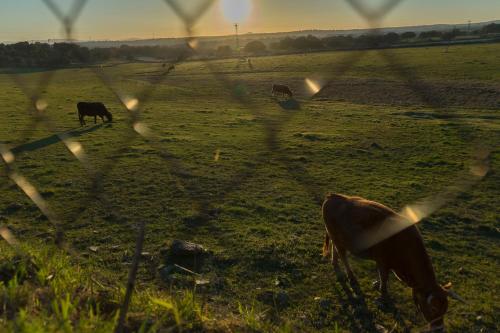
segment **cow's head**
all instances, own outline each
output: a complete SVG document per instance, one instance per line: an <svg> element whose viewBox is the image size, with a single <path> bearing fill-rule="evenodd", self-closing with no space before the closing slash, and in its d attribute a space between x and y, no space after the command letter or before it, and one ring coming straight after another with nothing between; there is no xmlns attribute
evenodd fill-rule
<svg viewBox="0 0 500 333"><path fill-rule="evenodd" d="M108 111L106 110L105 118L106 117L108 121L108 122L112 122L113 118L112 114Z"/></svg>
<svg viewBox="0 0 500 333"><path fill-rule="evenodd" d="M448 307L448 297L464 302L465 302L461 297L451 290L451 282L444 286L438 286L430 292L421 292L414 289L413 295L416 305L429 323L431 332L444 329L444 315L446 314Z"/></svg>

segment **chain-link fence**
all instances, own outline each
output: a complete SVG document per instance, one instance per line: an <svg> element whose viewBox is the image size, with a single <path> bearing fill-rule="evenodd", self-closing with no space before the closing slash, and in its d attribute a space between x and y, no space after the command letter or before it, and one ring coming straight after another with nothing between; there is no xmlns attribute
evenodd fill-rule
<svg viewBox="0 0 500 333"><path fill-rule="evenodd" d="M85 169L92 182L78 207L90 207L96 198L105 204L108 198L102 187L103 181L113 170L118 163L119 154L111 154L105 163L98 168L92 164L82 144L68 134L60 134L49 112L48 105L43 98L43 93L53 82L55 71L46 71L41 74L39 82L34 86L24 81L20 75L10 73L13 83L20 87L30 102L27 112L33 121L21 130L17 142L30 137L38 127L44 127L58 138ZM271 157L286 169L290 178L300 182L306 192L318 205L322 202L324 195L308 172L306 168L288 163L290 158L280 142L279 133L294 116L295 112L285 112L280 117L266 115L266 107L251 95L234 88L238 86L234 78L217 70L209 59L204 63L215 79L230 93L232 99L250 114L264 119L264 138L267 151L257 156L254 165L264 165ZM133 97L121 91L114 79L102 66L89 66L105 87L111 91L128 116L128 128L120 135L121 141L115 144L117 152L131 146L133 141L141 139L159 153L169 171L175 174L188 173L182 161L160 145L161 136L154 132L143 119L142 110L154 94L155 90L171 73L173 66L166 67L147 85ZM72 249L71 239L65 239L64 222L77 220L85 211L81 209L61 217L54 211L37 188L16 168L16 154L12 147L1 145L0 150L7 177L20 188L39 209L56 231L56 243L74 256L78 256L78 251ZM445 191L416 204L407 205L404 212L409 219L416 223L451 201L461 192L471 187L488 173L489 146L478 140L471 140L472 151L479 152L471 159L475 161L471 172L467 177L462 176ZM405 60L391 49L376 50L407 87L412 90L425 105L436 112L444 112L440 97L435 94L434 88L409 67L405 65ZM197 52L197 33L194 27L202 17L214 4L214 0L197 1L195 6L190 1L165 0L166 10L171 10L181 19L186 35L185 41L190 50L170 64L176 65L184 62ZM146 222L136 222L129 226L136 234L136 245L116 331L122 332L136 281L145 239ZM329 73L310 73L322 77L322 84L316 83L311 99L334 83L364 58L365 52L346 52L334 63L330 63ZM373 34L378 34L382 20L400 4L402 0L388 0L378 7L371 7L359 0L346 0L353 10L359 14L373 29ZM66 40L73 40L74 27L88 0L75 0L66 14L53 0L42 0L64 30ZM216 200L223 202L226 195L254 177L257 168L249 168L232 177ZM210 200L192 196L200 215L209 218L212 207ZM0 230L1 236L16 249L19 242L4 225ZM380 242L382 238L366 240L359 248L365 248ZM400 231L394 229L383 235L384 239ZM464 129L469 126L466 120L456 120Z"/></svg>

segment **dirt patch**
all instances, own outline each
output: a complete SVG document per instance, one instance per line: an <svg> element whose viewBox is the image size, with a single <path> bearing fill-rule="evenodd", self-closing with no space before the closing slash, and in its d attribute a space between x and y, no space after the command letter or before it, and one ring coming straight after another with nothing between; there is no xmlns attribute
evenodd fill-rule
<svg viewBox="0 0 500 333"><path fill-rule="evenodd" d="M317 100L347 102L358 104L402 106L430 106L436 108L454 107L467 108L496 109L500 108L500 84L494 83L490 85L482 82L470 81L428 81L424 82L416 81L405 82L380 79L345 78L333 81L313 98ZM233 86L239 85L254 96L270 96L271 84L276 83L288 85L292 90L297 98L310 98L311 94L306 85L304 77L296 77L278 76L269 72L262 73L252 72L253 76L246 76L247 73L227 73L224 77ZM213 74L204 74L196 76L184 75L180 81L178 77L168 77L165 83L173 86L190 88L200 86L199 81L207 77L214 79ZM133 79L153 83L157 77L151 73L145 73L141 75L135 75ZM213 92L219 94L218 90Z"/></svg>
<svg viewBox="0 0 500 333"><path fill-rule="evenodd" d="M371 79L347 79L343 80L337 80L326 87L314 98L326 100L345 101L362 104L374 104L403 106L424 105L435 107L487 108L492 109L500 108L500 87L496 85L492 86L481 83L471 82L425 82L427 83L413 82L407 83L403 82Z"/></svg>

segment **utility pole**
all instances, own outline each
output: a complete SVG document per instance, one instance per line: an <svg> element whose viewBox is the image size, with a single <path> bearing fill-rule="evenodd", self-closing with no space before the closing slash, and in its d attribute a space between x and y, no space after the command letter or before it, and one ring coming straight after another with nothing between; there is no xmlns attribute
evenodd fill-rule
<svg viewBox="0 0 500 333"><path fill-rule="evenodd" d="M240 49L239 36L238 32L239 24L237 23L234 24L235 29L236 45L236 49L238 53L238 56L240 56Z"/></svg>

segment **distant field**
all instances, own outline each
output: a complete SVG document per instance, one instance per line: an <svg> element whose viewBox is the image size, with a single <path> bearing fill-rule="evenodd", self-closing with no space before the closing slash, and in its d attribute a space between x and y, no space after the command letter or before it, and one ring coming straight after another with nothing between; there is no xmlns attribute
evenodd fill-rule
<svg viewBox="0 0 500 333"><path fill-rule="evenodd" d="M64 274L72 301L79 293L80 274L93 276L104 285L100 288L119 299L120 293L111 286L124 287L136 236L131 226L146 221L146 259L140 270L137 289L139 300L132 305L130 327L137 329L144 320L166 320L158 309L143 307L149 296L168 298L182 290L193 290L192 284L183 280L172 287L159 276L157 268L163 261L160 251L172 240L179 239L200 243L214 253L200 271L212 284L196 293L208 327L216 331L371 331L376 323L402 332L404 325L415 330L426 324L416 312L409 290L391 276L390 289L400 315L398 323L394 312L379 308L375 302L378 295L370 285L376 277L374 263L351 258L366 298L351 301L336 279L331 266L320 257L324 228L317 199L330 191L367 197L398 209L417 200L443 192L467 174L477 147L491 149L489 174L478 185L459 196L420 225L440 282L452 281L456 291L470 302L466 305L452 301L446 321L450 332L499 332L499 267L500 209L497 201L500 195L500 44L395 50L388 52L401 66L393 67L376 51L322 53L252 59L253 70L235 60L181 63L155 90L143 107L143 120L158 138L153 147L138 135L129 143L123 140L131 132L127 112L90 69L59 69L42 95L58 133L66 132L83 146L94 171L106 166L108 172L103 183L106 201L83 201L93 181L84 168L43 124L28 132L32 120L26 111L29 101L7 74L0 74L0 141L15 151L17 170L37 187L64 224L69 242L82 257L62 260L83 270L72 280L70 271ZM53 237L52 227L30 200L7 178L1 169L0 223L8 225L23 244L53 265L46 247ZM134 97L161 73L161 65L137 63L102 68L122 95ZM79 126L75 104L80 101L103 101L115 116L113 124ZM4 305L0 309L0 328L13 328L16 311L25 308L27 321L43 327L44 318L57 318L57 310L40 311L35 303ZM295 104L270 97L272 82L288 84L297 94ZM52 281L22 287L21 295L39 295L59 282L57 273ZM313 98L304 81L307 77L321 83L333 78L332 85ZM20 79L32 86L45 72L20 73ZM265 298L273 293L287 296L287 305L272 304ZM2 241L0 255L4 261L14 255ZM347 71L337 69L362 55ZM102 320L113 323L113 316L103 316ZM243 106L234 95L249 101ZM8 288L0 286L0 293L6 295ZM97 253L88 249L96 245ZM72 317L65 322L79 321Z"/></svg>

